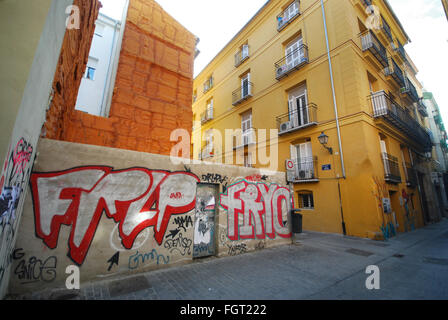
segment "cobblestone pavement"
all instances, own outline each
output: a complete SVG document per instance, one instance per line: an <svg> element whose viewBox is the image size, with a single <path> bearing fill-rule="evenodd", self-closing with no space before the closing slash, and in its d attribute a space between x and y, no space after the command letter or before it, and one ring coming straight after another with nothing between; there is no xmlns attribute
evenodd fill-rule
<svg viewBox="0 0 448 320"><path fill-rule="evenodd" d="M84 284L79 291L57 291L41 292L18 297L6 297L10 299L95 300L259 300L332 299L448 299L448 220L444 218L442 222L411 232L403 234L384 242L348 237L341 235L307 232L295 236L296 243L231 257L205 259L192 264L144 273L123 278ZM377 265L381 273L381 290L367 290L364 284L368 275L365 271L368 265Z"/></svg>

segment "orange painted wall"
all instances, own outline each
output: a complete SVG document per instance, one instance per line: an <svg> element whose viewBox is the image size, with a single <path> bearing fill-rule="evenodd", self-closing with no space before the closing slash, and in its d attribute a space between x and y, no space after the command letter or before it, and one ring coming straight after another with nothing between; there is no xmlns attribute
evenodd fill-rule
<svg viewBox="0 0 448 320"><path fill-rule="evenodd" d="M186 129L191 135L192 121L192 102L193 68L196 37L171 17L153 0L131 0L128 12L109 118L95 116L74 110L79 83L76 85L76 96L63 91L62 96L70 96L64 100L68 105L66 118L54 120L51 116L47 118L46 138L103 146L160 154L169 155L172 147L177 142L170 142L170 133L177 128ZM74 62L63 60L60 67ZM86 57L81 73L85 71ZM71 41L63 50L71 47ZM54 102L50 109L57 107ZM61 127L58 131L52 129ZM68 91L75 91L69 87Z"/></svg>

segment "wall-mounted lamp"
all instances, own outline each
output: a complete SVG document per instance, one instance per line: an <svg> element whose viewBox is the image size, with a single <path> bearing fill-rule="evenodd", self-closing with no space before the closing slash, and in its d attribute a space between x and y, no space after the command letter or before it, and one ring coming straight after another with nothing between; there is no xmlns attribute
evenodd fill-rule
<svg viewBox="0 0 448 320"><path fill-rule="evenodd" d="M320 136L318 138L319 142L323 145L322 146L328 150L330 154L333 154L333 149L331 147L327 147L329 137L323 132L322 132Z"/></svg>

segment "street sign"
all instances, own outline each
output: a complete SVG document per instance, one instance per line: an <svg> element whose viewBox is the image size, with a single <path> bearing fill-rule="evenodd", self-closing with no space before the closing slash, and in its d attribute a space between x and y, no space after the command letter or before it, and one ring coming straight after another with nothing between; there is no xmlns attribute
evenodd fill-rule
<svg viewBox="0 0 448 320"><path fill-rule="evenodd" d="M323 171L327 171L331 170L331 164L324 164L326 165L322 165L322 169Z"/></svg>

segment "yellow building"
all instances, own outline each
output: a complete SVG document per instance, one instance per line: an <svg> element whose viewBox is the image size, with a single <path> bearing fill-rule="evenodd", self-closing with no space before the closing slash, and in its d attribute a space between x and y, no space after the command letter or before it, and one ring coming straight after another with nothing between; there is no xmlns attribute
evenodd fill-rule
<svg viewBox="0 0 448 320"><path fill-rule="evenodd" d="M303 229L373 238L383 238L419 227L432 219L430 209L421 207L425 194L422 182L428 172L414 169L426 161L427 153L431 151L430 133L424 128L425 110L416 87L420 90L421 86L415 78L415 68L403 48L409 38L386 0L369 1L365 0L301 0L272 0L267 2L243 28L217 55L195 79L193 101L194 127L192 140L193 157L209 161L228 163L232 160L242 165L286 171L294 191L295 208L302 208ZM276 169L260 160L264 153L275 155ZM243 132L235 138L225 134L226 129L239 129ZM279 130L277 140L271 129ZM259 129L268 129L266 134Z"/></svg>

